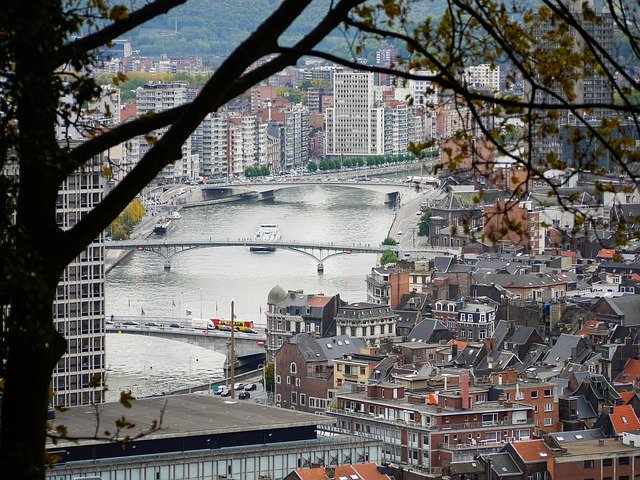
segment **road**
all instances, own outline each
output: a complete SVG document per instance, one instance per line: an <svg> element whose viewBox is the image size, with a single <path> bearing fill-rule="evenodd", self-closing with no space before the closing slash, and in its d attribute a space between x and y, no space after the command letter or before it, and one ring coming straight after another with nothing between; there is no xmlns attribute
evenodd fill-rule
<svg viewBox="0 0 640 480"><path fill-rule="evenodd" d="M434 202L444 192L434 189L426 189L420 195L407 201L401 201L400 207L397 213L390 229L390 236L399 242L401 255L406 255L406 253L425 247L429 246L428 237L418 237L419 224L422 214L420 211L420 205L425 202L430 203ZM407 258L411 257L410 253Z"/></svg>

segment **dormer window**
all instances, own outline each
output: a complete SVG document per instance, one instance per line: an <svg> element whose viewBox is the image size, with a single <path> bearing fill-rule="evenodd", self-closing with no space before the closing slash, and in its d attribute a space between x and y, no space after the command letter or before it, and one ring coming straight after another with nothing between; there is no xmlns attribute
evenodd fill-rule
<svg viewBox="0 0 640 480"><path fill-rule="evenodd" d="M297 366L296 363L292 362L290 365L290 373L295 374L297 370Z"/></svg>

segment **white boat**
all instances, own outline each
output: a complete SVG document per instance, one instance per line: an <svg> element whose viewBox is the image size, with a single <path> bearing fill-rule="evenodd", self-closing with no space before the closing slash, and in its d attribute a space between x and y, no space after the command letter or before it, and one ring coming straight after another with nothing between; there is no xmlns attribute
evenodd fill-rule
<svg viewBox="0 0 640 480"><path fill-rule="evenodd" d="M181 219L181 214L178 210L174 210L169 214L169 218L172 220L176 220Z"/></svg>
<svg viewBox="0 0 640 480"><path fill-rule="evenodd" d="M171 225L172 222L170 218L164 217L162 217L156 224L154 228L153 233L157 235L164 235L167 231Z"/></svg>
<svg viewBox="0 0 640 480"><path fill-rule="evenodd" d="M265 245L256 245L250 246L250 252L274 252L276 249L275 245L269 245L267 244L277 242L281 237L281 233L277 225L273 224L261 224L254 237L254 241L265 241Z"/></svg>

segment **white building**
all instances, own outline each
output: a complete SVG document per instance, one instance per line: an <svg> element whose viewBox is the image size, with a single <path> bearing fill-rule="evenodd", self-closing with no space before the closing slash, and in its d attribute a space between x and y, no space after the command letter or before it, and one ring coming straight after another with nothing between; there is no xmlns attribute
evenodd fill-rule
<svg viewBox="0 0 640 480"><path fill-rule="evenodd" d="M228 171L228 150L229 121L226 113L209 113L197 129L201 140L200 151L200 163L201 167L200 172L201 176L211 176L215 177L227 175Z"/></svg>
<svg viewBox="0 0 640 480"><path fill-rule="evenodd" d="M159 112L179 106L187 102L187 93L188 85L182 82L164 83L157 83L149 82L136 90L136 98L138 113L142 115L153 112ZM199 175L199 167L194 169L194 161L191 150L191 138L189 137L182 146L182 158L165 167L158 177L167 180L190 180L195 181ZM153 146L150 142L143 139L140 142L139 154L141 158ZM168 131L169 127L164 127L151 133L151 135L159 139Z"/></svg>
<svg viewBox="0 0 640 480"><path fill-rule="evenodd" d="M469 86L483 89L487 89L496 92L500 90L500 67L496 65L484 64L465 67L464 76L464 82Z"/></svg>
<svg viewBox="0 0 640 480"><path fill-rule="evenodd" d="M356 155L380 155L384 153L384 114L382 108L374 104L374 73L350 71L335 71L334 78L334 106L326 111L326 131L325 152L327 156Z"/></svg>
<svg viewBox="0 0 640 480"><path fill-rule="evenodd" d="M57 330L67 339L68 345L67 352L57 364L52 376L53 404L66 406L83 405L102 402L105 371L105 334L104 323L105 313L104 276L104 239L102 233L79 256L70 263L64 271L57 287L56 298L53 305L53 317ZM99 173L105 157L101 156L87 171L79 171L69 176L60 189L57 206L58 226L64 230L70 229L102 200L105 186L105 178ZM88 386L92 381L96 382L96 386Z"/></svg>
<svg viewBox="0 0 640 480"><path fill-rule="evenodd" d="M230 173L240 176L244 174L245 170L249 167L266 165L267 155L267 123L261 121L259 117L255 115L243 115L239 116L230 117L229 132L229 157Z"/></svg>
<svg viewBox="0 0 640 480"><path fill-rule="evenodd" d="M307 108L300 104L296 104L284 112L284 165L280 166L286 170L304 168L309 160L309 113Z"/></svg>

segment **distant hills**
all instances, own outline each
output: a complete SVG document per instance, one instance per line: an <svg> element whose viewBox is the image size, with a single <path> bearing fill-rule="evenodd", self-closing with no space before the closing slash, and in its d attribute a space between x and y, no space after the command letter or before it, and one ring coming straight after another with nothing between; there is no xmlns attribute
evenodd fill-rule
<svg viewBox="0 0 640 480"><path fill-rule="evenodd" d="M164 54L171 56L201 56L209 60L225 55L252 32L279 4L280 0L188 0L185 4L135 30L124 37L130 41L134 50L139 50L142 56L157 56ZM316 0L307 9L299 20L286 32L284 41L290 43L300 38L314 25L316 20L324 15L329 7L331 0ZM418 18L428 15L439 16L444 8L444 0L416 0L413 17ZM335 32L323 44L324 49L330 49L345 43L344 36L339 32Z"/></svg>

